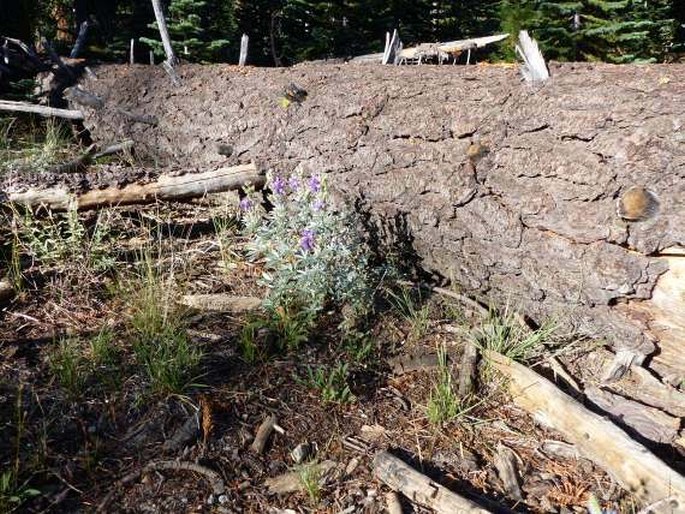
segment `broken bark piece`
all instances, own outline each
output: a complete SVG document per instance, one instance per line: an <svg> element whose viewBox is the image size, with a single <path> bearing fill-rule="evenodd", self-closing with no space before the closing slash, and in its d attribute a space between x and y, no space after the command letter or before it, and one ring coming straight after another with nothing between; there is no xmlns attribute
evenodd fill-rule
<svg viewBox="0 0 685 514"><path fill-rule="evenodd" d="M0 111L20 112L31 113L46 117L56 117L74 120L83 120L84 116L81 111L75 110L63 109L43 106L26 102L22 102L5 100L0 100Z"/></svg>
<svg viewBox="0 0 685 514"><path fill-rule="evenodd" d="M472 501L457 494L430 479L387 451L380 451L374 459L374 476L396 491L400 492L413 502L425 507L431 508L439 514L470 513L484 514L490 512Z"/></svg>
<svg viewBox="0 0 685 514"><path fill-rule="evenodd" d="M81 193L73 193L62 187L42 190L30 189L24 192L10 192L6 194L8 202L37 207L41 206L54 210L66 210L73 204L79 209L87 209L120 205L151 203L158 200L181 200L202 196L206 194L240 188L249 183L258 185L263 183L264 178L257 170L255 164L246 164L199 173L190 173L178 176L162 175L154 182L146 184L131 184L122 188L113 187Z"/></svg>
<svg viewBox="0 0 685 514"><path fill-rule="evenodd" d="M676 417L685 417L685 394L668 384L662 383L651 373L647 369L636 366L632 366L628 375L623 379L629 383L629 396L640 402L660 409L667 412ZM612 387L623 387L624 383L612 384Z"/></svg>
<svg viewBox="0 0 685 514"><path fill-rule="evenodd" d="M522 501L523 499L517 467L516 456L512 450L501 444L497 446L497 452L494 457L493 462L499 477L503 484L505 490L509 497L517 501Z"/></svg>
<svg viewBox="0 0 685 514"><path fill-rule="evenodd" d="M272 494L286 494L294 492L301 491L305 489L302 478L302 473L299 471L291 471L278 476L266 479L264 484ZM322 477L336 467L336 462L329 460L319 463L307 464L311 471L321 477Z"/></svg>
<svg viewBox="0 0 685 514"><path fill-rule="evenodd" d="M256 453L259 454L263 453L265 447L277 421L276 415L270 415L262 422L258 429L254 440L251 445L251 450Z"/></svg>
<svg viewBox="0 0 685 514"><path fill-rule="evenodd" d="M606 390L592 386L585 389L585 393L588 399L598 407L606 412L617 422L625 425L643 437L658 444L672 444L679 435L681 419L671 416L660 410L626 398Z"/></svg>
<svg viewBox="0 0 685 514"><path fill-rule="evenodd" d="M189 443L197 439L199 432L199 424L197 414L191 414L186 420L174 433L171 437L165 440L163 446L163 451L175 452L180 450Z"/></svg>
<svg viewBox="0 0 685 514"><path fill-rule="evenodd" d="M627 490L643 501L654 502L670 495L676 495L685 509L685 478L672 469L614 424L589 410L560 390L551 382L528 368L490 350L485 356L495 368L509 378L508 386L514 403L531 414L540 423L561 432L565 439L576 446L582 456L590 460L610 474Z"/></svg>
<svg viewBox="0 0 685 514"><path fill-rule="evenodd" d="M477 374L478 354L478 349L474 343L470 341L465 341L461 360L458 373L458 383L457 394L463 399L473 391Z"/></svg>
<svg viewBox="0 0 685 514"><path fill-rule="evenodd" d="M180 298L179 303L184 306L201 311L221 312L235 314L241 314L254 312L260 309L262 305L262 299L255 297L238 296L226 294L198 294L194 295L184 295Z"/></svg>

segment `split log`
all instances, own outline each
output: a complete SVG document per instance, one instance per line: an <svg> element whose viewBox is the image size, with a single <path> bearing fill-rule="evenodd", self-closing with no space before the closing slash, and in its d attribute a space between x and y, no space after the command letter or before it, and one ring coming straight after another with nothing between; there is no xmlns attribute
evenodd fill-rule
<svg viewBox="0 0 685 514"><path fill-rule="evenodd" d="M485 514L489 512L472 501L457 494L430 479L387 451L380 451L374 459L374 476L386 484L392 489L401 493L412 501L422 506L430 508L440 514L470 513L479 514Z"/></svg>
<svg viewBox="0 0 685 514"><path fill-rule="evenodd" d="M263 183L263 177L257 170L254 164L245 164L201 173L187 174L179 176L162 175L154 182L146 184L131 184L121 188L113 187L81 193L74 193L63 187L41 190L30 190L22 192L6 192L6 201L33 207L44 207L54 210L66 210L73 206L79 209L89 209L110 206L151 203L158 200L173 201L199 197L207 194L237 189L249 183L257 185Z"/></svg>
<svg viewBox="0 0 685 514"><path fill-rule="evenodd" d="M84 116L82 112L77 110L73 110L56 108L43 106L26 102L4 100L0 100L0 111L23 112L37 114L46 117L56 117L74 120L83 120Z"/></svg>
<svg viewBox="0 0 685 514"><path fill-rule="evenodd" d="M627 490L646 503L652 503L669 496L677 497L680 507L676 511L685 509L685 478L672 469L611 422L585 408L575 400L561 391L552 383L533 371L494 352L487 352L486 356L496 368L509 379L509 389L513 400L518 406L527 411L540 423L556 430L577 447L581 455L590 460L610 474Z"/></svg>
<svg viewBox="0 0 685 514"><path fill-rule="evenodd" d="M279 70L214 66L182 66L177 69L189 86L186 91L173 88L161 70L123 66L101 66L97 82L85 79L84 88L109 99L108 103L156 113L159 125L125 124L111 107L87 113L85 123L97 141L135 139L138 155L182 166L215 167L227 159L216 153L214 144L222 141L235 149L230 161L254 159L260 168L285 172L326 173L338 196L369 210L380 240L395 240L407 250L406 259L441 278L449 278L462 292L486 305L513 305L538 325L553 316L564 330L606 341L616 350L630 350L666 380L677 385L685 376L685 279L685 146L682 141L685 67L677 65L627 66L590 63L551 65L551 80L534 87L521 81L517 69L500 66L462 67L301 66ZM658 199L658 212L648 219L623 218L626 194L635 186L643 186ZM284 108L278 103L284 89L293 81L311 93L302 103Z"/></svg>

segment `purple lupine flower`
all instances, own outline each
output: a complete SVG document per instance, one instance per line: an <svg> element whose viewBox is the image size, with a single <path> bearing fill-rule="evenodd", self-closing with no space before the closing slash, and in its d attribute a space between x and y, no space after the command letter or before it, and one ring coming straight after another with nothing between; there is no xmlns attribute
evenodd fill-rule
<svg viewBox="0 0 685 514"><path fill-rule="evenodd" d="M252 200L248 197L244 197L244 198L240 200L239 205L240 209L245 212L245 211L249 211L253 206L253 204Z"/></svg>
<svg viewBox="0 0 685 514"><path fill-rule="evenodd" d="M314 248L315 244L315 238L314 240L315 235L314 231L310 229L303 229L302 236L300 240L300 245L302 249L306 252L310 251Z"/></svg>
<svg viewBox="0 0 685 514"><path fill-rule="evenodd" d="M324 209L325 207L325 202L320 199L316 199L312 204L312 209L314 212L318 212Z"/></svg>
<svg viewBox="0 0 685 514"><path fill-rule="evenodd" d="M314 175L309 178L308 183L309 188L312 193L316 193L320 191L321 189L321 181L319 177L315 175Z"/></svg>
<svg viewBox="0 0 685 514"><path fill-rule="evenodd" d="M280 176L276 176L272 182L272 189L275 194L282 196L286 194L286 183L284 179Z"/></svg>
<svg viewBox="0 0 685 514"><path fill-rule="evenodd" d="M288 184L291 190L291 191L295 192L299 189L300 183L297 177L293 176L288 180Z"/></svg>

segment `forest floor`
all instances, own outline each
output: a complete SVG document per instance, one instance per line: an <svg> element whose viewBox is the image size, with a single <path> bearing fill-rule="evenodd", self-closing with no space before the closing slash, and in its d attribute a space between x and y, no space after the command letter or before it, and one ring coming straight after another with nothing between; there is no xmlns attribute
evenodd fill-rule
<svg viewBox="0 0 685 514"><path fill-rule="evenodd" d="M323 313L302 340L262 358L250 358L249 349L271 344L274 333L292 320L265 319L263 314L206 313L178 307L180 295L217 293L264 298L269 291L260 283L265 262L247 258L236 194L230 192L187 203L114 208L96 212L48 214L5 211L0 229L4 274L14 283L18 294L0 309L0 512L100 512L368 513L385 512L387 488L373 477L373 458L379 450L388 449L437 482L495 512L586 512L591 495L608 511L636 512L641 506L611 478L564 443L561 435L537 426L530 415L513 405L499 376L481 361L474 389L467 396L456 396L462 350L489 331L512 332L513 316L479 317L459 300L387 280L380 284L372 316L354 337L339 328L342 313L335 309ZM591 375L589 356L601 351L601 342L552 340L545 352L554 354L570 369L582 368ZM495 461L504 446L513 452L522 494L517 498L503 484ZM251 447L259 427L271 415L277 426L260 452ZM291 492L277 494L268 479L292 472ZM26 157L8 137L2 146L4 164ZM405 512L430 512L404 499ZM301 444L307 456L296 463L292 451Z"/></svg>

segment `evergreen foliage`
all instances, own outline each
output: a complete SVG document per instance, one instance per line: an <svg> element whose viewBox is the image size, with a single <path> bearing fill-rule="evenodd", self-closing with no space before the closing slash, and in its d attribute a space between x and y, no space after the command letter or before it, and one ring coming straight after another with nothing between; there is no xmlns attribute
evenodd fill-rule
<svg viewBox="0 0 685 514"><path fill-rule="evenodd" d="M181 59L197 62L236 61L242 32L250 37L249 62L258 65L289 65L303 60L353 56L383 50L386 32L397 28L405 46L423 42L445 41L487 35L504 30L512 35L511 45L501 45L497 52L503 59L514 60L513 43L520 29L527 29L538 41L545 57L556 60L599 60L618 63L637 62L661 62L685 51L685 0L282 0L164 0L167 21L175 49ZM159 55L163 55L150 0L4 0L0 14L0 33L35 42L39 35L58 41L57 48L68 47L81 21L88 19L94 22L89 33L86 54L109 60L127 59L130 38L145 42ZM148 46L137 44L138 62L146 62Z"/></svg>
<svg viewBox="0 0 685 514"><path fill-rule="evenodd" d="M191 62L218 61L227 60L227 48L234 38L235 34L235 23L233 15L233 6L231 2L220 0L171 0L167 15L167 24L174 51L180 57ZM164 49L160 40L145 37L139 39L150 46L157 55L164 56ZM156 22L149 26L156 29Z"/></svg>

